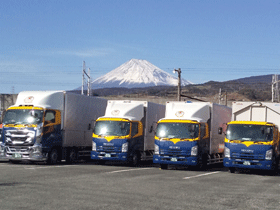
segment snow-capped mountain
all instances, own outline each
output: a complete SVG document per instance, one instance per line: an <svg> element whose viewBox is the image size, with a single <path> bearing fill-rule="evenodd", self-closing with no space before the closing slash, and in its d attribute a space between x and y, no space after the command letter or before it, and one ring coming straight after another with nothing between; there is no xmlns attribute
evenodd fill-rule
<svg viewBox="0 0 280 210"><path fill-rule="evenodd" d="M104 88L119 87L134 88L139 87L162 86L178 86L178 81L177 77L171 75L145 60L132 59L117 68L102 76L94 80L91 84L91 89ZM186 80L181 79L181 85L184 86L192 83Z"/></svg>

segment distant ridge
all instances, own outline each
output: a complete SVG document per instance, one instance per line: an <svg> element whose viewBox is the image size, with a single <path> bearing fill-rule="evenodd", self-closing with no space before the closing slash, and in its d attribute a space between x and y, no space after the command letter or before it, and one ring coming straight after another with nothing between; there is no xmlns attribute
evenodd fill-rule
<svg viewBox="0 0 280 210"><path fill-rule="evenodd" d="M178 79L170 74L162 70L149 62L145 60L132 59L117 68L102 76L98 78L91 83L91 88L94 89L107 88L118 87L133 88L137 88L157 86L178 86ZM182 86L192 84L191 82L183 79L181 81Z"/></svg>
<svg viewBox="0 0 280 210"><path fill-rule="evenodd" d="M231 81L240 82L245 84L249 84L264 83L272 83L272 76L274 75L270 74L269 75L265 75L253 76L237 79L233 80L229 80L228 82L233 82ZM279 75L278 76L280 79Z"/></svg>

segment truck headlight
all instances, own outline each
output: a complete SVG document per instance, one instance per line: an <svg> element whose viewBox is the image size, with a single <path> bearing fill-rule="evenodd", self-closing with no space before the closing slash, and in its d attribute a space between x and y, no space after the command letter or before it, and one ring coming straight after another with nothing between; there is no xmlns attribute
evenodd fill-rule
<svg viewBox="0 0 280 210"><path fill-rule="evenodd" d="M128 142L127 142L123 144L122 147L122 152L127 152L128 150Z"/></svg>
<svg viewBox="0 0 280 210"><path fill-rule="evenodd" d="M96 144L93 140L92 143L92 151L96 151Z"/></svg>
<svg viewBox="0 0 280 210"><path fill-rule="evenodd" d="M154 154L157 155L159 155L159 146L155 144L154 150Z"/></svg>
<svg viewBox="0 0 280 210"><path fill-rule="evenodd" d="M197 156L198 152L198 146L193 146L191 149L191 156Z"/></svg>
<svg viewBox="0 0 280 210"><path fill-rule="evenodd" d="M224 155L226 158L230 158L230 149L227 147L225 147L224 150Z"/></svg>
<svg viewBox="0 0 280 210"><path fill-rule="evenodd" d="M273 152L273 150L271 149L266 151L265 159L268 160L272 160Z"/></svg>
<svg viewBox="0 0 280 210"><path fill-rule="evenodd" d="M35 144L32 148L32 153L35 154L41 154L42 152L42 144Z"/></svg>

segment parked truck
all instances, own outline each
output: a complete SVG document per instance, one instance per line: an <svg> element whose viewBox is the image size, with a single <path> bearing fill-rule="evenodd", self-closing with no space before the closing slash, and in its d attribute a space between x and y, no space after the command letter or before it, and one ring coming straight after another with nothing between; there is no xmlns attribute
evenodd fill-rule
<svg viewBox="0 0 280 210"><path fill-rule="evenodd" d="M101 164L108 160L113 161L126 162L132 165L138 165L141 160L152 160L154 149L154 127L156 124L157 120L164 116L164 105L153 103L146 101L118 100L108 100L107 106L105 115L97 119L93 133L91 158L94 160L98 160Z"/></svg>
<svg viewBox="0 0 280 210"><path fill-rule="evenodd" d="M0 146L0 157L8 159L12 162L17 162L25 160L32 161L46 161L51 164L54 164L61 160L67 160L69 163L75 160L80 156L86 156L90 157L92 142L92 126L95 120L100 116L104 115L107 100L100 98L86 96L63 91L27 91L19 93L15 104L7 109L3 121L2 142Z"/></svg>
<svg viewBox="0 0 280 210"><path fill-rule="evenodd" d="M225 140L224 162L224 166L229 168L230 173L234 173L237 168L255 169L276 170L278 169L279 159L279 136L280 114L280 103L264 102L232 102L232 121L227 124L227 128Z"/></svg>
<svg viewBox="0 0 280 210"><path fill-rule="evenodd" d="M223 158L224 144L224 139L218 135L218 128L222 126L225 123L229 122L231 118L231 108L213 103L207 102L171 102L166 102L165 118L159 120L157 126L155 138L155 150L153 158L153 162L160 165L161 169L167 169L169 165L179 165L204 167L208 164L210 164L222 162Z"/></svg>

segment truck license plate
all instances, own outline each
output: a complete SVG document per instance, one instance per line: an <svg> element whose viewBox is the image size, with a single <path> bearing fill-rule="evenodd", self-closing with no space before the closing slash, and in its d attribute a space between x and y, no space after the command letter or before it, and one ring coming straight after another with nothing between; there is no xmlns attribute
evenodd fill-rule
<svg viewBox="0 0 280 210"><path fill-rule="evenodd" d="M11 156L14 158L18 158L19 159L23 156L19 153L15 153Z"/></svg>
<svg viewBox="0 0 280 210"><path fill-rule="evenodd" d="M243 164L244 165L250 165L252 164L248 161L244 161Z"/></svg>
<svg viewBox="0 0 280 210"><path fill-rule="evenodd" d="M177 158L171 158L171 162L172 161L176 162L177 160Z"/></svg>
<svg viewBox="0 0 280 210"><path fill-rule="evenodd" d="M111 157L111 154L105 154L105 157Z"/></svg>

